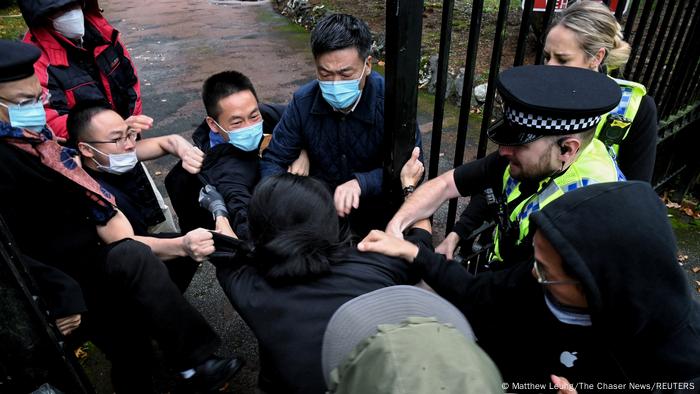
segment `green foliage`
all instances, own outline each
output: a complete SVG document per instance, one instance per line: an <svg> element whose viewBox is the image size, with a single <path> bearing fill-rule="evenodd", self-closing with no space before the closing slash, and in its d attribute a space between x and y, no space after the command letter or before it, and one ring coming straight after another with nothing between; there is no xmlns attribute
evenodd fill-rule
<svg viewBox="0 0 700 394"><path fill-rule="evenodd" d="M5 39L21 39L27 29L18 7L16 5L8 6L8 3L15 3L12 1L0 0L0 38Z"/></svg>

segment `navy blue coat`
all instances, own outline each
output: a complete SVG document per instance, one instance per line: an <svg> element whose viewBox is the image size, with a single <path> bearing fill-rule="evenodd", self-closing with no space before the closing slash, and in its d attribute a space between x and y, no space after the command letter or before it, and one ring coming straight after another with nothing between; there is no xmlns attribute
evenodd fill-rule
<svg viewBox="0 0 700 394"><path fill-rule="evenodd" d="M359 102L355 110L347 114L336 111L323 99L317 80L310 82L303 86L295 93L282 118L274 130L272 140L264 154L261 163L261 177L265 177L286 172L288 167L299 155L302 149L307 150L310 161L310 175L324 181L334 190L337 186L356 178L360 185L362 197L376 197L382 194L384 138L384 77L373 71L368 77ZM421 136L417 127L416 134L416 146L421 146Z"/></svg>

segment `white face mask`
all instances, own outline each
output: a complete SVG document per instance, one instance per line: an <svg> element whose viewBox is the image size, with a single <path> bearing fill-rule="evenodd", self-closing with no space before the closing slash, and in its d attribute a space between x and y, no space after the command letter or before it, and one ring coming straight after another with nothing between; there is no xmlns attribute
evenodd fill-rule
<svg viewBox="0 0 700 394"><path fill-rule="evenodd" d="M118 154L106 154L88 144L85 144L95 151L109 158L109 165L105 166L101 164L93 157L92 159L96 165L98 170L118 175L123 174L133 169L138 162L138 159L135 150L129 152Z"/></svg>
<svg viewBox="0 0 700 394"><path fill-rule="evenodd" d="M57 17L52 21L54 29L59 33L65 37L72 40L80 40L84 36L85 24L82 9L72 9Z"/></svg>

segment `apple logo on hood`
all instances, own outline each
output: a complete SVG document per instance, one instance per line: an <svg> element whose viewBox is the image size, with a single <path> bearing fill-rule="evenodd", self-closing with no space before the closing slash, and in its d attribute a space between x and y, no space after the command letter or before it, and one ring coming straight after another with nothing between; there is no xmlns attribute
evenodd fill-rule
<svg viewBox="0 0 700 394"><path fill-rule="evenodd" d="M577 352L573 352L565 351L561 353L560 357L560 361L565 367L569 368L573 367L574 363L578 358L577 355L576 357Z"/></svg>

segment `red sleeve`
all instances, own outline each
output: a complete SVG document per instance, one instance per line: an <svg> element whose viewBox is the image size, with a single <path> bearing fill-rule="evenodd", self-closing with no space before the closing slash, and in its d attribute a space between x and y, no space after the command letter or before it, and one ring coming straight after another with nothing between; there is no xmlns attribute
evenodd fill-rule
<svg viewBox="0 0 700 394"><path fill-rule="evenodd" d="M44 106L46 114L47 123L57 137L67 138L68 136L66 125L68 107L63 90L53 83L50 79L48 70L49 66L49 62L47 54L42 49L42 53L39 59L34 65L35 74L45 92L49 92L52 96L48 104ZM23 41L29 44L35 45L32 39L32 35L28 32L25 36Z"/></svg>

